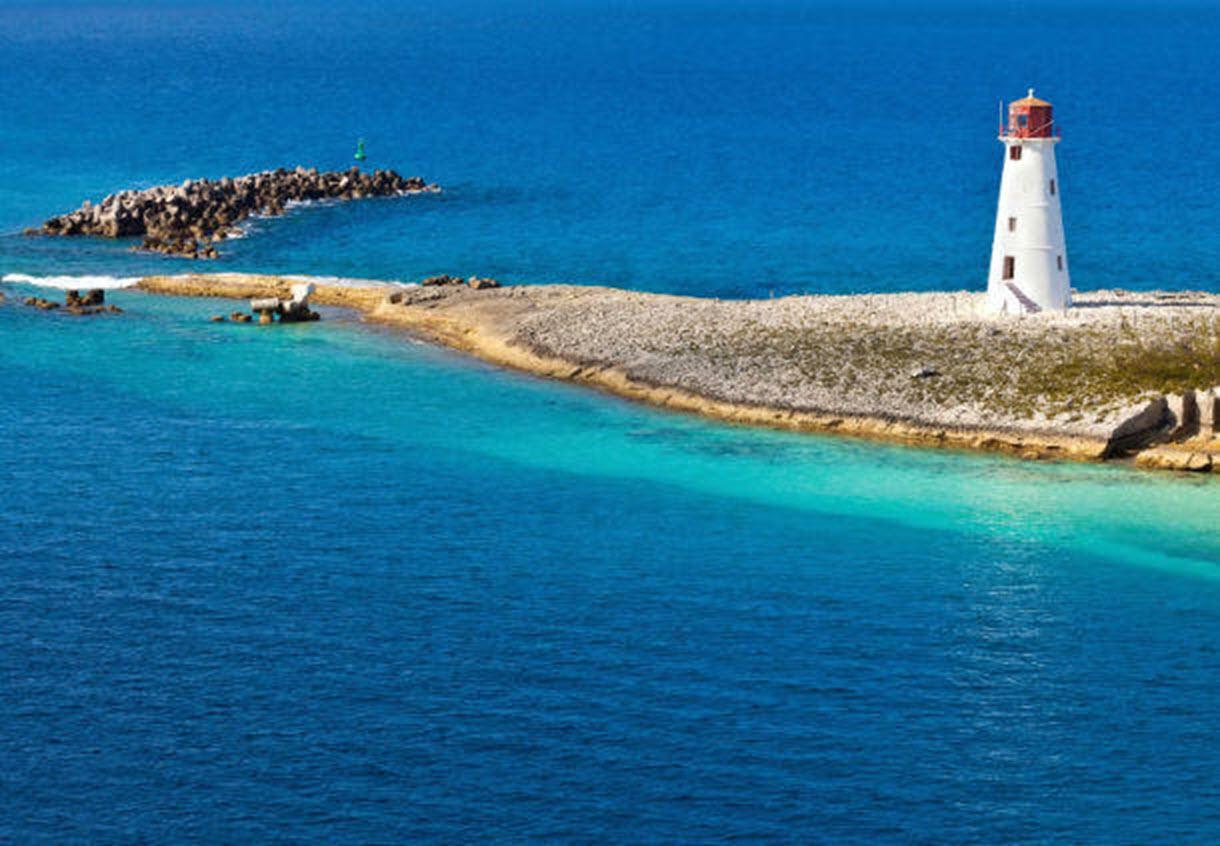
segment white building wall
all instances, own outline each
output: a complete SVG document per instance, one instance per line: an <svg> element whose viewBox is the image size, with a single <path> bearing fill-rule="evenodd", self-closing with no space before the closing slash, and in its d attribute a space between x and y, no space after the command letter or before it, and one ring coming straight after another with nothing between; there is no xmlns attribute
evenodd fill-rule
<svg viewBox="0 0 1220 846"><path fill-rule="evenodd" d="M1004 160L988 284L987 306L994 311L1019 314L1034 310L1062 310L1070 306L1070 282L1060 200L1060 190L1054 151L1057 138L1004 138ZM1013 279L1004 279L1005 257L1012 257ZM1021 159L1013 160L1009 152L1013 146L1021 147ZM1010 229L1009 218L1015 219L1015 228Z"/></svg>

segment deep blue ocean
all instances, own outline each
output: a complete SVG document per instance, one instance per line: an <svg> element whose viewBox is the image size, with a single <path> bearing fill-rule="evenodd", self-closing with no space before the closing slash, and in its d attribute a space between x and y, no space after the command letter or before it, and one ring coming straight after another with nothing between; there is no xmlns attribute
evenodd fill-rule
<svg viewBox="0 0 1220 846"><path fill-rule="evenodd" d="M1220 837L1220 486L1211 479L898 447L722 426L499 370L326 309L323 323L268 330L206 322L219 304L114 291L125 315L78 321L16 305L30 285L8 281L0 308L0 843L504 843L1215 844ZM1220 12L1213 4L625 2L0 3L0 273L32 277L244 270L409 280L440 271L520 283L583 282L729 298L789 293L983 288L998 184L997 102L1036 86L1064 127L1058 162L1075 286L1220 290L1216 197ZM442 195L304 208L261 222L208 266L130 254L125 244L23 238L20 229L118 189L290 165L346 167L361 136L371 162L441 183Z"/></svg>

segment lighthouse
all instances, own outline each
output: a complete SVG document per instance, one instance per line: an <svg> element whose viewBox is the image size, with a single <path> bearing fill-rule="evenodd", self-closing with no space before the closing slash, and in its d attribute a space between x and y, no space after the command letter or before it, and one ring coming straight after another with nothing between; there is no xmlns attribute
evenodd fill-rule
<svg viewBox="0 0 1220 846"><path fill-rule="evenodd" d="M1010 314L1026 314L1046 310L1065 310L1070 304L1070 282L1060 201L1060 188L1056 166L1055 147L1060 139L1054 126L1052 104L1035 97L1031 87L1027 97L1010 103L1007 114L1007 126L1001 124L999 138L1004 147L1003 166L987 292L987 304L991 311Z"/></svg>

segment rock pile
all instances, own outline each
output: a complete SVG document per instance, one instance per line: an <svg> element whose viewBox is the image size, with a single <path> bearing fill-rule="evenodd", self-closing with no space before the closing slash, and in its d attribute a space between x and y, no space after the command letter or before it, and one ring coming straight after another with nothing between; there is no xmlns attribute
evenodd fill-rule
<svg viewBox="0 0 1220 846"><path fill-rule="evenodd" d="M472 276L468 279L447 275L441 275L424 278L420 284L426 287L460 285L464 284L476 290L500 287L500 283L495 279Z"/></svg>
<svg viewBox="0 0 1220 846"><path fill-rule="evenodd" d="M104 289L91 289L82 296L78 290L69 290L65 292L65 306L70 307L90 307L103 305L105 301Z"/></svg>
<svg viewBox="0 0 1220 846"><path fill-rule="evenodd" d="M442 275L432 276L421 280L421 285L427 287L457 285L463 284L464 280L460 277L451 276L447 274Z"/></svg>
<svg viewBox="0 0 1220 846"><path fill-rule="evenodd" d="M378 170L368 173L353 167L347 171L327 172L299 167L291 171L282 168L235 178L188 180L176 186L159 186L140 191L130 190L110 195L96 205L86 201L78 210L46 220L40 229L27 230L27 234L120 238L144 236L137 249L191 258L216 258L216 248L210 244L235 234L237 222L254 215L273 216L283 214L288 203L329 199L344 200L434 192L440 189L418 177L403 177L391 170Z"/></svg>
<svg viewBox="0 0 1220 846"><path fill-rule="evenodd" d="M122 313L122 309L112 304L107 306L105 302L105 295L103 289L91 289L82 296L78 290L69 290L65 292L65 302L63 306L66 313L80 316L107 313ZM31 295L23 300L25 305L48 311L60 309L61 304L55 301Z"/></svg>

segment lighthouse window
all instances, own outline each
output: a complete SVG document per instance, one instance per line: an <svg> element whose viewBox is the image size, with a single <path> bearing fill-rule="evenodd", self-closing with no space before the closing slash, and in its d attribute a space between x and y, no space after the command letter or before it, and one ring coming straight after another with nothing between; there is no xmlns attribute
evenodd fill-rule
<svg viewBox="0 0 1220 846"><path fill-rule="evenodd" d="M1015 232L1016 228L1017 220L1015 217L1008 217L1008 231Z"/></svg>
<svg viewBox="0 0 1220 846"><path fill-rule="evenodd" d="M1056 183L1054 179L1051 179L1049 183L1049 193L1053 196L1056 192Z"/></svg>
<svg viewBox="0 0 1220 846"><path fill-rule="evenodd" d="M1023 114L1018 116L1018 124L1021 128L1027 126L1028 120L1028 116Z"/></svg>
<svg viewBox="0 0 1220 846"><path fill-rule="evenodd" d="M1011 256L1004 256L1003 265L1002 279L1007 280L1013 279L1015 275L1015 258Z"/></svg>
<svg viewBox="0 0 1220 846"><path fill-rule="evenodd" d="M1015 145L1009 148L1009 154L1011 160L1021 160L1021 149L1022 149L1019 145Z"/></svg>
<svg viewBox="0 0 1220 846"><path fill-rule="evenodd" d="M1057 262L1058 270L1061 271L1064 269L1064 265L1063 256L1059 255L1057 258Z"/></svg>

